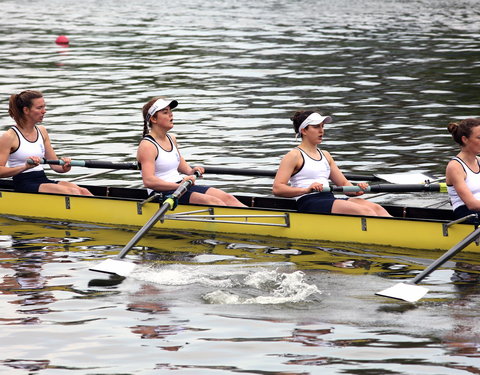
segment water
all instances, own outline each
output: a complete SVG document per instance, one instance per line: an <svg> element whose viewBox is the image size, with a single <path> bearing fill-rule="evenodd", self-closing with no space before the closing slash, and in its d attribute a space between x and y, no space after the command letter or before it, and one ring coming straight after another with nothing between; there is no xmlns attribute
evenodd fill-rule
<svg viewBox="0 0 480 375"><path fill-rule="evenodd" d="M445 128L448 122L478 115L480 15L477 1L265 1L258 3L231 0L206 2L187 0L172 2L137 1L69 2L39 0L31 2L0 1L0 59L0 128L5 129L12 123L7 113L9 94L29 88L42 90L49 109L44 121L58 154L83 159L133 161L142 130L141 107L151 96L164 95L179 100L174 130L185 158L193 164L275 169L282 155L296 144L289 117L297 108L320 108L334 115L322 147L330 151L343 171L359 173L423 172L442 177L446 162L457 150ZM465 253L426 280L430 293L419 304L411 305L376 297L373 293L429 264L439 253L388 249L365 249L334 244L317 244L182 233L153 233L128 258L138 263L138 273L120 282L87 270L91 264L112 256L133 236L133 231L3 218L0 222L2 334L0 373L128 374L133 373L222 374L242 372L260 374L469 374L479 372L478 257ZM238 193L270 194L271 178L205 175L205 182ZM378 201L393 202L406 201L420 205L442 204L446 197L430 194L381 196ZM119 171L83 181L126 185L140 184L138 172ZM63 33L71 39L69 48L55 45L55 38ZM94 171L75 167L66 178L79 177Z"/></svg>

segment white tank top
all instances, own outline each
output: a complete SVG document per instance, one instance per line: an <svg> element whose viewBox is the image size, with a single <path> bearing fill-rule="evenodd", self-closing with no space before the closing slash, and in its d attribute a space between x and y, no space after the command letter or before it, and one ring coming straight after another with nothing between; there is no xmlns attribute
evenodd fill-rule
<svg viewBox="0 0 480 375"><path fill-rule="evenodd" d="M45 149L43 137L36 125L35 128L37 135L36 139L33 143L26 139L18 128L14 126L11 127L15 132L19 140L19 146L14 152L10 153L7 163L8 167L16 167L25 165L25 161L32 156L37 156L43 158L45 157ZM21 173L27 173L35 171L42 171L43 169L42 164L35 167L27 170Z"/></svg>
<svg viewBox="0 0 480 375"><path fill-rule="evenodd" d="M148 135L142 139L152 142L157 148L157 156L155 160L155 175L159 178L168 182L178 182L182 180L182 177L178 171L178 167L180 163L180 155L171 138L167 133L167 138L170 140L171 150L169 151L164 150L155 140L152 136Z"/></svg>
<svg viewBox="0 0 480 375"><path fill-rule="evenodd" d="M299 171L290 177L290 185L293 187L298 187L305 188L309 186L314 182L318 182L327 187L329 183L330 171L331 171L329 163L327 159L320 149L318 149L320 157L318 160L311 157L301 149L297 147L300 151L303 159L303 164ZM294 197L297 199L304 195Z"/></svg>
<svg viewBox="0 0 480 375"><path fill-rule="evenodd" d="M462 166L466 174L465 182L472 193L476 199L480 199L480 173L475 173L459 158L455 156L452 160L459 162ZM453 185L452 186L448 185L447 190L449 195L453 210L465 204L461 199L457 193ZM477 163L480 165L477 158Z"/></svg>

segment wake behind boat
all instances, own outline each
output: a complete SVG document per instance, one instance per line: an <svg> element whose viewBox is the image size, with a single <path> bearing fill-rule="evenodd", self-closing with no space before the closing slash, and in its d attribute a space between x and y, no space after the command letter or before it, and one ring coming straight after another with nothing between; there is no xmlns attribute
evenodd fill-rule
<svg viewBox="0 0 480 375"><path fill-rule="evenodd" d="M475 229L474 225L454 220L452 210L389 205L384 206L393 217L369 217L349 215L299 213L296 209L296 203L294 199L241 195L235 195L247 208L193 205L180 205L155 224L155 228L209 232L240 234L250 236L265 236L316 241L328 241L340 243L352 243L399 247L414 249L430 249L447 250L469 235ZM95 196L73 196L38 193L34 194L14 192L11 181L3 178L0 182L0 214L72 222L88 222L108 225L142 227L160 209L158 198L153 199L149 198L145 189L126 188L110 186L93 186L82 185L90 190ZM463 251L480 253L479 246L473 241Z"/></svg>

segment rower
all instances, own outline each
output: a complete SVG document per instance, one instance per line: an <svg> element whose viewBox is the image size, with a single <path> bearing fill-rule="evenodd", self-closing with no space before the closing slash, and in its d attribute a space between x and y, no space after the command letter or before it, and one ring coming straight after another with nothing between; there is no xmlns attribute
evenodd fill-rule
<svg viewBox="0 0 480 375"><path fill-rule="evenodd" d="M46 111L45 101L41 92L32 90L27 90L17 94L11 95L9 103L9 114L15 120L16 124L6 131L0 138L0 177L13 177L14 189L20 192L34 193L38 192L77 195L93 195L88 189L80 187L73 183L65 181L55 181L48 179L40 163L44 158L57 159L56 154L51 144L49 136L45 127L37 124L42 122ZM51 165L53 170L59 173L69 172L71 168L71 158L63 157L64 165Z"/></svg>
<svg viewBox="0 0 480 375"><path fill-rule="evenodd" d="M460 147L460 152L448 162L446 169L446 178L447 188L454 213L455 218L462 218L473 213L477 215L480 211L480 158L477 156L480 152L480 119L476 118L468 118L458 122L452 122L448 124L447 129L451 134L453 139ZM476 219L470 219L470 222L478 222L478 215Z"/></svg>
<svg viewBox="0 0 480 375"><path fill-rule="evenodd" d="M181 154L175 136L167 133L173 128L173 114L172 109L176 108L179 103L175 100L169 100L159 97L155 97L145 104L143 108L144 125L143 138L138 146L137 159L141 167L142 179L145 187L149 189L149 193L159 192L166 196L171 195L184 181L191 180L192 184L179 200L180 205L190 203L212 205L245 207L242 203L232 195L216 188L194 184L196 179L194 175L197 172L202 175L206 169L200 166L191 167L185 160Z"/></svg>
<svg viewBox="0 0 480 375"><path fill-rule="evenodd" d="M296 135L301 137L300 145L291 150L283 157L275 177L273 185L273 193L277 196L297 199L298 211L316 213L332 213L374 216L391 216L383 207L375 203L356 197L365 193L361 191L345 194L353 198L336 198L332 192L323 192L324 186L328 188L329 180L338 186L353 186L339 169L330 153L319 149L318 145L322 142L324 134L324 125L332 122L332 117L324 115L314 111L296 111L291 119ZM357 185L362 189L367 189L368 184L364 182Z"/></svg>

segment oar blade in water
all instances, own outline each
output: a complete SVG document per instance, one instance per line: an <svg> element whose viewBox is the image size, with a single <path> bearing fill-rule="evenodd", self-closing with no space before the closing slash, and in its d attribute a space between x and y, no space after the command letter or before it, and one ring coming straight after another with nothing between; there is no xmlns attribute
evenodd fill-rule
<svg viewBox="0 0 480 375"><path fill-rule="evenodd" d="M120 260L111 259L107 259L89 269L92 271L101 272L125 277L132 273L136 265L133 263Z"/></svg>
<svg viewBox="0 0 480 375"><path fill-rule="evenodd" d="M425 287L419 286L414 284L404 283L399 283L382 291L375 293L376 295L402 300L409 302L415 302L424 297L429 290Z"/></svg>

